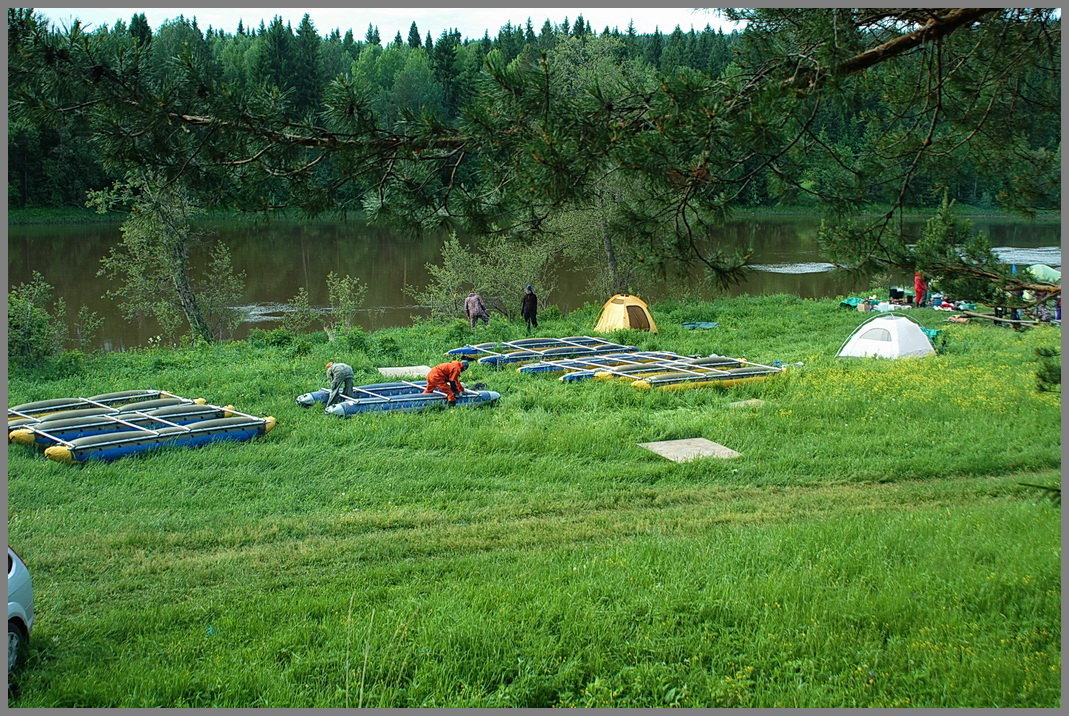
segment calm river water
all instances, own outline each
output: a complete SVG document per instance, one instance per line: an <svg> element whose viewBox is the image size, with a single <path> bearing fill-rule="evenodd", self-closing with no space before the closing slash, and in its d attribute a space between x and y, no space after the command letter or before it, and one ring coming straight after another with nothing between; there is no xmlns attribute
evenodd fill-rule
<svg viewBox="0 0 1069 716"><path fill-rule="evenodd" d="M402 291L406 285L423 285L428 279L426 264L438 262L444 234L412 240L389 230L354 223L288 221L257 225L240 222L217 222L209 226L231 249L235 268L247 273L247 286L242 301L250 310L285 302L305 285L314 306L328 303L324 278L330 271L357 276L368 283L366 329L408 324L423 311ZM29 280L33 271L39 271L66 301L72 315L82 303L105 318L99 345L109 350L141 345L160 332L152 320L124 321L106 294L108 282L97 274L101 258L120 237L117 224L75 224L9 226L9 286ZM818 221L815 217L743 219L724 226L716 240L724 244L751 248L758 268L746 281L728 291L731 295L784 293L813 298L832 297L862 289L823 260L816 237ZM1028 265L1036 262L1061 266L1059 224L976 220L973 228L985 231L1004 262ZM608 297L588 294L586 273L573 267L562 267L554 293L547 300L567 312L589 301L602 301ZM235 334L241 338L253 327L274 327L274 321L256 321L255 311ZM714 299L715 293L693 280L690 293ZM667 285L648 290L643 298L654 301L667 295ZM517 287L517 303L523 290Z"/></svg>

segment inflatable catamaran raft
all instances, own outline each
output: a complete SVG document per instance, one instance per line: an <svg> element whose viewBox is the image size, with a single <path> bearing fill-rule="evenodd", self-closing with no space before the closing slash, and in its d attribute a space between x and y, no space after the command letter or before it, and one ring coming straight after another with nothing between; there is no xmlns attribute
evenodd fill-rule
<svg viewBox="0 0 1069 716"><path fill-rule="evenodd" d="M165 391L155 390L129 390L98 395L87 398L63 398L38 401L19 405L9 408L9 428L12 414L37 417L60 411L107 406L129 403L141 400L174 399L179 397Z"/></svg>
<svg viewBox="0 0 1069 716"><path fill-rule="evenodd" d="M356 397L342 396L340 401L326 408L327 413L341 417L347 417L360 413L383 411L418 411L435 406L444 406L446 402L446 395L438 391L424 394L426 384L402 381L398 382L357 386L353 388ZM457 406L467 406L491 403L499 399L501 395L494 391L466 389L463 393L457 396ZM298 396L296 400L297 404L304 407L325 403L329 397L330 391L324 388Z"/></svg>
<svg viewBox="0 0 1069 716"><path fill-rule="evenodd" d="M526 374L533 373L550 373L585 370L593 366L607 367L622 365L630 365L636 363L649 363L658 361L678 359L683 361L688 357L666 351L636 351L634 352L619 352L581 358L558 360L549 360L526 364L516 369L518 372Z"/></svg>
<svg viewBox="0 0 1069 716"><path fill-rule="evenodd" d="M537 338L469 345L447 351L446 355L457 358L477 359L479 363L494 366L577 356L589 356L637 350L635 346L627 346L588 336L575 336L563 338Z"/></svg>
<svg viewBox="0 0 1069 716"><path fill-rule="evenodd" d="M688 357L670 353L639 352L577 358L531 364L518 368L519 372L529 373L566 371L558 380L571 383L590 379L605 380L629 380L636 389L662 388L675 390L705 386L728 387L770 377L782 372L782 367L759 364L742 359L714 354L704 357Z"/></svg>
<svg viewBox="0 0 1069 716"><path fill-rule="evenodd" d="M248 440L270 431L278 421L272 417L257 417L238 411L232 406L208 405L204 399L189 399L164 391L125 391L86 398L56 399L14 406L8 410L9 440L16 443L43 446L46 457L64 463L98 460L108 461L166 446L197 447L214 442Z"/></svg>
<svg viewBox="0 0 1069 716"><path fill-rule="evenodd" d="M601 368L595 371L593 377L597 380L629 380L633 388L643 390L657 389L677 390L701 387L717 387L724 388L768 378L783 372L783 367L765 365L726 356L711 356L706 358L678 361L670 361L625 367Z"/></svg>

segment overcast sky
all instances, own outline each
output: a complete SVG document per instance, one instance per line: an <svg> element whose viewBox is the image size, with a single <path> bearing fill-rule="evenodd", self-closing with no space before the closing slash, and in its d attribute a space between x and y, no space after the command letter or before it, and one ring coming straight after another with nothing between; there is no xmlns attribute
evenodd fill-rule
<svg viewBox="0 0 1069 716"><path fill-rule="evenodd" d="M347 8L34 8L42 15L59 24L68 25L75 18L93 26L111 25L120 18L128 23L132 13L143 12L154 31L164 21L182 15L188 18L195 17L201 30L211 27L234 33L240 18L246 27L257 28L262 18L268 24L276 14L296 27L306 11L322 36L337 28L343 33L351 27L357 40L362 40L369 24L378 26L383 44L392 40L398 31L407 39L410 23L415 21L423 38L429 31L435 40L446 29L456 27L464 37L478 39L487 29L493 37L506 22L522 26L530 19L537 34L546 19L558 25L566 16L572 23L580 13L599 33L607 26L625 30L632 19L638 33L652 32L658 27L662 32L669 33L678 25L686 32L692 27L699 32L707 24L728 32L732 29L713 9L673 8L610 8L575 6L569 8Z"/></svg>

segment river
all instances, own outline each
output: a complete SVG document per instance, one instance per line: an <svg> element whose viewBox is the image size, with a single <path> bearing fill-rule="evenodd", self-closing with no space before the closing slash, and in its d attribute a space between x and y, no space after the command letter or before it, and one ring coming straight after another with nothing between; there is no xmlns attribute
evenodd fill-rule
<svg viewBox="0 0 1069 716"><path fill-rule="evenodd" d="M331 271L357 276L368 284L364 327L368 329L410 324L413 316L425 314L404 292L405 285L421 286L429 279L425 264L438 262L444 234L417 239L404 237L388 229L351 222L302 222L286 220L262 224L234 221L213 222L207 226L231 249L235 269L248 274L242 303L250 318L234 334L240 339L253 327L274 327L274 321L257 320L257 312L290 299L305 285L313 305L327 304L324 276ZM112 351L140 345L160 332L153 320L123 321L113 300L105 296L109 280L97 275L101 259L120 238L117 224L55 224L9 226L8 286L28 281L34 271L40 272L66 302L72 316L82 304L106 318L99 336L98 346ZM831 267L819 253L816 216L747 218L722 226L715 240L721 245L750 247L757 269L742 283L727 290L730 295L787 293L809 298L833 297L865 289ZM1060 224L975 218L972 226L987 233L996 252L1008 263L1061 265ZM589 301L601 301L608 297L588 294L586 274L578 268L562 266L554 292L547 301L567 312ZM684 284L691 294L713 299L718 294L694 279L688 283L675 281L652 287L642 298L655 301ZM517 287L517 303L523 289Z"/></svg>

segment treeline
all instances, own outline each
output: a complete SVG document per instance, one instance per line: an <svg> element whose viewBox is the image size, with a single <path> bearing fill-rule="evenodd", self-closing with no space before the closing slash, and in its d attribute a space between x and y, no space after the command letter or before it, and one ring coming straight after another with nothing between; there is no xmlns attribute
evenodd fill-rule
<svg viewBox="0 0 1069 716"><path fill-rule="evenodd" d="M313 123L330 101L325 91L332 78L348 74L367 94L376 124L386 131L408 116L426 115L447 126L458 122L478 91L488 53L497 49L505 62L536 63L580 45L597 45L597 52L586 50L584 56L608 57L622 73L652 77L668 75L688 68L717 79L730 72L734 59L755 51L738 32L728 34L710 29L639 34L632 27L595 29L580 16L554 24L547 20L536 30L529 20L523 27L506 24L492 37L488 31L479 39L465 39L453 28L434 38L412 22L408 34L383 41L376 26L369 24L362 38L337 28L323 36L307 13L295 29L279 17L252 29L239 24L234 33L212 28L201 30L196 20L180 16L151 29L143 13L135 13L128 21L90 30L115 50L138 48L148 55L147 70L161 87L189 81L179 77L179 62L192 63L205 78L205 89L222 81L236 97L267 91L285 96L284 111L292 120ZM83 206L87 190L103 188L121 176L118 170L108 166L90 137L93 129L81 122L37 123L20 116L9 125L9 205L14 208ZM954 199L974 206L994 206L999 193L1013 190L988 173L968 164L957 165L951 176L915 176L910 197L915 204L937 205L936 187L948 187ZM833 108L823 110L813 123L820 135L846 153L865 145L865 115L883 111L879 92L846 96ZM804 192L790 194L770 181L755 183L741 199L748 205L805 204L809 199ZM33 30L45 24L31 9L8 9L9 53ZM1058 126L1026 127L1032 146L1059 148ZM342 191L357 192L361 187L350 186ZM1038 82L1058 82L1045 75ZM1050 196L1052 208L1060 197Z"/></svg>

